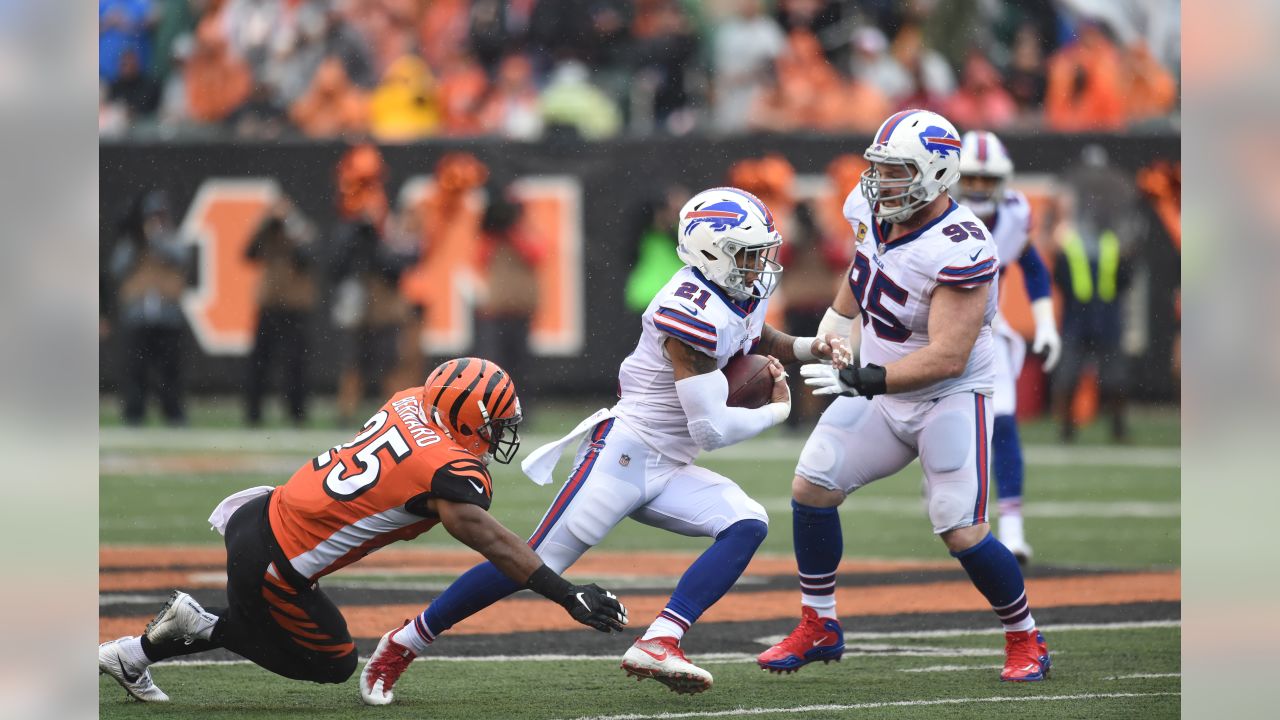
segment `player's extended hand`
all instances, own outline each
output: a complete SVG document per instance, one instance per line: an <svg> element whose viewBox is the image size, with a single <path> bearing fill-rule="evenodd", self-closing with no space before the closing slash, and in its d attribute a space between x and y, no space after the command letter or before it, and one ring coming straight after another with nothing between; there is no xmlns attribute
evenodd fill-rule
<svg viewBox="0 0 1280 720"><path fill-rule="evenodd" d="M606 633L613 631L621 631L628 622L627 611L614 594L594 584L571 586L569 593L560 603L576 621Z"/></svg>
<svg viewBox="0 0 1280 720"><path fill-rule="evenodd" d="M854 366L839 368L825 364L815 363L801 366L801 374L814 395L835 395L872 397L886 393L886 372L883 367L872 364L860 367Z"/></svg>
<svg viewBox="0 0 1280 720"><path fill-rule="evenodd" d="M824 362L828 361L838 369L846 367L852 363L853 357L846 339L835 333L829 333L823 338L819 339L827 348L826 356L818 355Z"/></svg>
<svg viewBox="0 0 1280 720"><path fill-rule="evenodd" d="M1036 327L1032 347L1032 352L1039 355L1043 355L1045 359L1043 365L1045 372L1051 372L1056 365L1060 356L1062 343L1057 329L1050 323L1038 323Z"/></svg>
<svg viewBox="0 0 1280 720"><path fill-rule="evenodd" d="M786 380L788 376L781 362L772 356L767 356L769 361L769 370L774 379L774 383L771 398L771 402L776 403L782 403L790 405L791 399L790 390Z"/></svg>
<svg viewBox="0 0 1280 720"><path fill-rule="evenodd" d="M816 396L829 395L858 395L856 389L842 381L840 370L833 365L822 363L812 363L801 366L800 371L801 376L805 378L804 382L811 388L811 392Z"/></svg>

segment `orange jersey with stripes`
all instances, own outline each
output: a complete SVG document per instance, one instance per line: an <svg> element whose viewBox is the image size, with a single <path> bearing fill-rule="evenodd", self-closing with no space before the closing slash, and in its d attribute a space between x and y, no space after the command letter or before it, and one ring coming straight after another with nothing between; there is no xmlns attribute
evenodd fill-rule
<svg viewBox="0 0 1280 720"><path fill-rule="evenodd" d="M371 418L352 441L329 449L303 465L288 481L273 492L269 509L270 523L278 543L298 573L312 581L333 572L394 541L413 539L438 524L438 518L426 508L428 498L476 504L488 510L492 496L492 479L483 463L428 423L420 401L421 386L398 392Z"/></svg>

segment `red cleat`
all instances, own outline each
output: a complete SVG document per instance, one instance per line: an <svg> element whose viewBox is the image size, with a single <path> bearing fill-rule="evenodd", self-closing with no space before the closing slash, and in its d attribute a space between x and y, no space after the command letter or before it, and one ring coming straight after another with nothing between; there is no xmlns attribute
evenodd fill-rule
<svg viewBox="0 0 1280 720"><path fill-rule="evenodd" d="M845 649L841 624L837 619L820 617L812 607L802 606L802 618L800 623L790 635L758 656L757 662L761 668L773 672L793 672L813 661L839 661Z"/></svg>
<svg viewBox="0 0 1280 720"><path fill-rule="evenodd" d="M1001 681L1022 682L1040 681L1047 677L1051 666L1051 658L1042 634L1034 628L1028 631L1006 632L1006 661L1001 674Z"/></svg>
<svg viewBox="0 0 1280 720"><path fill-rule="evenodd" d="M382 637L376 649L363 670L360 680L360 692L362 700L368 705L385 705L391 703L394 697L393 687L402 673L407 669L415 657L415 653L394 641L391 636L398 630L390 630Z"/></svg>

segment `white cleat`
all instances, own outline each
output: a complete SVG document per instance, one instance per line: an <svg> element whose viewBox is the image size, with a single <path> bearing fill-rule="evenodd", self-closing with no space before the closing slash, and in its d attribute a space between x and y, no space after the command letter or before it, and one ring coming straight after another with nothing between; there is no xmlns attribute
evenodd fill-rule
<svg viewBox="0 0 1280 720"><path fill-rule="evenodd" d="M167 702L171 698L154 684L148 668L137 668L125 658L120 646L121 641L133 639L131 637L123 637L116 640L100 644L99 649L99 672L110 676L118 682L131 697L143 702Z"/></svg>
<svg viewBox="0 0 1280 720"><path fill-rule="evenodd" d="M656 679L678 694L693 694L709 690L713 683L713 675L688 661L675 637L659 637L648 640L637 640L624 655L621 666L627 674L641 680L645 678Z"/></svg>
<svg viewBox="0 0 1280 720"><path fill-rule="evenodd" d="M360 693L362 701L369 705L378 706L390 704L394 700L393 686L416 656L411 650L395 642L392 637L397 630L391 630L384 635L361 673L360 682Z"/></svg>
<svg viewBox="0 0 1280 720"><path fill-rule="evenodd" d="M207 612L188 594L175 590L168 601L147 626L145 633L148 640L153 644L160 644L176 640L182 640L188 643L196 639L208 640L213 629L220 618Z"/></svg>

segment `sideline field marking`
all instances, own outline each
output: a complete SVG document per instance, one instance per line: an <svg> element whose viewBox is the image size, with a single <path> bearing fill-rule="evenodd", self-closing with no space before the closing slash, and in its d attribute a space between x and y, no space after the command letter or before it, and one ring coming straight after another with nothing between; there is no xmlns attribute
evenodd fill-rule
<svg viewBox="0 0 1280 720"><path fill-rule="evenodd" d="M1175 672L1173 673L1140 673L1106 677L1104 680L1114 681L1112 680L1138 679L1181 678L1181 672Z"/></svg>
<svg viewBox="0 0 1280 720"><path fill-rule="evenodd" d="M259 430L215 429L189 430L158 428L100 428L99 433L99 451L154 451L160 447L166 454L178 451L206 451L228 453L253 452L276 455L286 454L313 455L317 450L349 439L351 433L343 430L303 430L283 429ZM1024 445L1024 459L1028 464L1050 466L1172 468L1181 468L1181 450L1177 447L1147 446L1088 446ZM805 438L767 438L753 440L717 450L712 459L752 461L775 460L780 457L797 458L804 444ZM559 435L524 435L524 441L530 448L556 440ZM123 463L125 458L104 458L108 464Z"/></svg>
<svg viewBox="0 0 1280 720"><path fill-rule="evenodd" d="M960 637L972 635L992 635L1003 634L1003 630L998 626L992 627L961 629L876 632L845 632L845 641L860 641L900 639L923 639ZM1180 620L1156 620L1109 623L1072 623L1042 626L1038 628L1047 633L1054 632L1104 630L1121 630L1180 627ZM755 641L768 646L778 643L785 635L759 637Z"/></svg>
<svg viewBox="0 0 1280 720"><path fill-rule="evenodd" d="M565 654L503 655L468 656L429 654L415 659L415 662L430 661L457 662L501 662L524 661L548 662L617 660L618 654L600 655ZM1003 634L999 628L977 628L973 629L871 633L846 633L846 642L851 640L906 638L933 638L993 634ZM1085 623L1053 625L1041 627L1046 632L1109 630L1180 627L1180 621L1176 620L1108 623ZM167 666L244 665L250 665L251 661L241 659L229 660L192 660L174 658L157 663ZM733 653L699 653L698 658L708 663L725 663L755 660L755 654ZM783 636L756 639L770 646ZM361 656L361 662L369 659Z"/></svg>
<svg viewBox="0 0 1280 720"><path fill-rule="evenodd" d="M1181 518L1181 504L1177 501L1055 501L1039 500L1024 506L1023 513L1026 517L1048 518ZM915 517L923 516L926 512L924 501L918 498L864 497L854 496L842 505L842 513L863 513L888 514ZM774 512L791 512L791 498L780 496L755 498L768 510Z"/></svg>
<svg viewBox="0 0 1280 720"><path fill-rule="evenodd" d="M964 671L1002 669L1004 665L998 664L990 665L937 665L919 668L903 668L898 670L898 672L911 673L959 672ZM1055 650L1055 657L1057 653Z"/></svg>
<svg viewBox="0 0 1280 720"><path fill-rule="evenodd" d="M773 708L739 708L731 710L648 714L636 714L581 716L573 720L668 720L682 718L738 717L752 715L764 715L890 708L895 707L917 707L985 703L1028 702L1132 698L1168 696L1180 696L1181 692L1151 692L1147 693L1088 693L1068 695L1003 696L987 697L949 698L929 700L912 700L842 704L831 704Z"/></svg>

